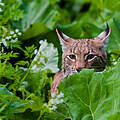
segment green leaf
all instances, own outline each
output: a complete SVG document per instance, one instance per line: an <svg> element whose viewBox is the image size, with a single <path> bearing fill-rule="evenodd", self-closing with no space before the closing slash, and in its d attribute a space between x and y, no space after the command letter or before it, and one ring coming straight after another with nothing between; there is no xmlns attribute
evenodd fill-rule
<svg viewBox="0 0 120 120"><path fill-rule="evenodd" d="M65 102L68 106L70 109L71 115L72 113L73 120L81 120L79 119L86 120L107 120L108 118L112 118L109 116L116 114L120 109L120 99L119 95L120 87L120 60L118 65L113 68L112 68L108 71L104 70L106 71L100 73L96 73L92 70L85 69L80 72L79 74L75 74L69 77L64 79L60 85L59 88L60 92L61 90L65 95L65 99L64 97ZM115 118L118 119L119 117L119 116Z"/></svg>
<svg viewBox="0 0 120 120"><path fill-rule="evenodd" d="M45 0L36 0L29 2L26 7L25 10L24 16L22 21L23 31L25 31L22 37L22 39L27 39L35 37L41 34L43 34L51 30L55 27L56 23L60 18L59 13L55 7L52 7L53 3L55 6L56 1L52 1L48 0L44 1Z"/></svg>
<svg viewBox="0 0 120 120"><path fill-rule="evenodd" d="M45 24L41 22L37 22L35 23L32 25L30 25L32 26L25 31L27 32L24 32L22 36L22 40L28 39L32 38L41 34L43 34L49 31L49 29L44 25Z"/></svg>
<svg viewBox="0 0 120 120"><path fill-rule="evenodd" d="M117 50L118 52L120 49L120 23L115 19L113 19L113 22L111 26L111 32L110 39L107 46L107 51L110 52L114 52L115 50L118 54L119 52L118 53Z"/></svg>
<svg viewBox="0 0 120 120"><path fill-rule="evenodd" d="M35 0L30 2L29 2L26 7L25 10L24 16L22 22L23 26L23 30L25 30L30 27L30 25L38 21L39 20L43 19L41 18L44 13L48 7L49 5L49 0L43 1L45 0Z"/></svg>
<svg viewBox="0 0 120 120"><path fill-rule="evenodd" d="M93 23L99 26L107 21L108 21L115 16L116 13L119 12L120 8L119 7L120 3L119 0L104 0L106 1L102 0L97 0L99 1L94 0L90 1L92 0L74 0L77 1L78 4L76 4L76 8L77 10L77 6L81 1L82 5L85 5L85 10L82 9L83 11L80 12L78 11L76 18L78 21L79 19L85 22L87 22L89 20L90 23ZM79 8L80 9L81 11L81 8Z"/></svg>
<svg viewBox="0 0 120 120"><path fill-rule="evenodd" d="M16 116L22 115L20 114L21 112L23 116L24 115L26 114L24 112L28 110L28 109L31 110L31 112L40 111L40 113L49 112L50 110L46 103L43 103L42 99L41 98L34 95L35 94L31 94L27 97L29 98L24 99L20 99L20 97L18 97L14 94L12 92L8 91L6 87L0 87L0 113L2 113L1 118L4 117L12 118L13 120L14 116L16 119L15 115ZM30 115L30 111L28 112ZM29 118L28 115L27 118Z"/></svg>
<svg viewBox="0 0 120 120"><path fill-rule="evenodd" d="M30 100L20 100L20 98L15 96L12 92L8 91L7 88L3 87L0 87L0 102L1 100L0 107L0 112L4 111L4 114L13 113L17 113L24 112L27 108L31 108L31 105L34 104L35 104L35 102Z"/></svg>
<svg viewBox="0 0 120 120"><path fill-rule="evenodd" d="M66 25L62 26L64 25L60 25L61 31L62 31L67 35L70 37L77 39L83 38L81 39L85 38L89 38L96 37L101 31L101 29L96 26L95 25L88 22L78 21L74 21L73 23ZM78 32L75 32L76 31Z"/></svg>
<svg viewBox="0 0 120 120"><path fill-rule="evenodd" d="M119 120L120 116L120 112L113 114L108 117L108 120Z"/></svg>
<svg viewBox="0 0 120 120"><path fill-rule="evenodd" d="M51 84L52 79L51 78L47 76L50 72L51 71L46 71L48 70L44 71L32 72L33 71L30 72L28 77L27 78L28 83L28 87L30 90L31 91L37 95L38 96L43 97L40 99L44 99L45 95L44 97L45 94L43 93L47 91L45 91L45 85L47 87L48 85L48 88Z"/></svg>
<svg viewBox="0 0 120 120"><path fill-rule="evenodd" d="M23 16L23 10L21 10L19 9L20 5L20 4L17 0L14 0L10 1L3 1L1 2L5 4L2 6L1 5L2 11L2 13L0 15L0 21L1 19L0 24L2 25L9 26L8 28L10 28L10 26L8 25L12 25L10 23L15 21L19 21Z"/></svg>

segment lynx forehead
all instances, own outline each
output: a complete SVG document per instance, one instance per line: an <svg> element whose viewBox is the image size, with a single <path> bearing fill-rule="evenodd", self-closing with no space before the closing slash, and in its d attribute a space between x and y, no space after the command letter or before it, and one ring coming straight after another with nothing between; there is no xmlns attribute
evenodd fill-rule
<svg viewBox="0 0 120 120"><path fill-rule="evenodd" d="M75 45L74 43L71 49L73 50L70 52L82 54L80 53L85 52L87 53L89 50L88 51L89 47L89 40L87 39L83 39L85 40L76 40ZM82 48L82 49L81 50L81 48Z"/></svg>
<svg viewBox="0 0 120 120"><path fill-rule="evenodd" d="M95 52L93 53L98 52L97 49L99 50L102 46L97 46L96 43L92 42L94 41L91 41L95 39L80 39L78 40L70 40L71 42L70 41L69 46L66 50L66 52L64 52L63 50L63 54L66 54L67 52L72 53L74 53L80 55L78 54L83 54L84 53L85 54Z"/></svg>
<svg viewBox="0 0 120 120"><path fill-rule="evenodd" d="M97 71L101 71L104 70L106 63L106 53L104 47L105 44L110 34L110 29L107 23L107 28L101 33L96 37L92 39L79 39L77 40L69 37L60 31L59 28L56 28L56 31L60 41L62 48L62 53L63 51L62 58L62 68L61 72L56 73L54 80L52 84L51 93L57 93L57 87L62 79L67 76L69 76L75 73L81 72L80 71L81 69L86 68L90 69L93 68Z"/></svg>

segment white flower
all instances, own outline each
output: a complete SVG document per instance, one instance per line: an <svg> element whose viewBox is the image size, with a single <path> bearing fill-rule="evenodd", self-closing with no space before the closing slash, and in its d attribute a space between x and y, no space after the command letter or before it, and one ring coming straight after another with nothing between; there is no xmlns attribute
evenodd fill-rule
<svg viewBox="0 0 120 120"><path fill-rule="evenodd" d="M59 100L57 97L55 100L56 104L59 104L64 102L64 100L62 99Z"/></svg>
<svg viewBox="0 0 120 120"><path fill-rule="evenodd" d="M21 36L22 34L23 33L19 32L18 35Z"/></svg>
<svg viewBox="0 0 120 120"><path fill-rule="evenodd" d="M13 37L16 37L16 34L14 34Z"/></svg>
<svg viewBox="0 0 120 120"><path fill-rule="evenodd" d="M34 54L37 54L38 50L37 52L37 49L35 49Z"/></svg>
<svg viewBox="0 0 120 120"><path fill-rule="evenodd" d="M52 93L51 96L53 98L57 95L54 93Z"/></svg>
<svg viewBox="0 0 120 120"><path fill-rule="evenodd" d="M54 104L55 103L54 99L51 99L50 102L52 104Z"/></svg>
<svg viewBox="0 0 120 120"><path fill-rule="evenodd" d="M15 32L18 33L19 31L19 29L16 29Z"/></svg>
<svg viewBox="0 0 120 120"><path fill-rule="evenodd" d="M115 58L113 58L113 61L115 61Z"/></svg>
<svg viewBox="0 0 120 120"><path fill-rule="evenodd" d="M8 35L5 39L9 40L9 36Z"/></svg>
<svg viewBox="0 0 120 120"><path fill-rule="evenodd" d="M61 98L60 103L63 103L65 101L62 99Z"/></svg>
<svg viewBox="0 0 120 120"><path fill-rule="evenodd" d="M2 43L3 43L6 48L7 46L7 44L5 39L2 39Z"/></svg>
<svg viewBox="0 0 120 120"><path fill-rule="evenodd" d="M118 64L116 63L118 62L114 62L114 65Z"/></svg>
<svg viewBox="0 0 120 120"><path fill-rule="evenodd" d="M0 1L0 5L4 6L5 4L1 2Z"/></svg>
<svg viewBox="0 0 120 120"><path fill-rule="evenodd" d="M11 40L12 43L14 43L18 40Z"/></svg>
<svg viewBox="0 0 120 120"><path fill-rule="evenodd" d="M13 40L10 41L13 43L15 43L15 41Z"/></svg>
<svg viewBox="0 0 120 120"><path fill-rule="evenodd" d="M13 36L9 36L9 39L13 38L11 37Z"/></svg>
<svg viewBox="0 0 120 120"><path fill-rule="evenodd" d="M34 70L38 67L37 66L36 64L30 69Z"/></svg>
<svg viewBox="0 0 120 120"><path fill-rule="evenodd" d="M60 92L59 96L58 94L57 97L58 98L64 97L64 93Z"/></svg>
<svg viewBox="0 0 120 120"><path fill-rule="evenodd" d="M4 38L8 40L12 38L12 36L7 36L8 37Z"/></svg>
<svg viewBox="0 0 120 120"><path fill-rule="evenodd" d="M56 104L59 104L60 102L60 101L57 97L55 100Z"/></svg>
<svg viewBox="0 0 120 120"><path fill-rule="evenodd" d="M54 112L57 108L54 104L51 109L52 110L54 110Z"/></svg>
<svg viewBox="0 0 120 120"><path fill-rule="evenodd" d="M11 40L12 43L14 43L18 41L18 38L15 38L15 40Z"/></svg>
<svg viewBox="0 0 120 120"><path fill-rule="evenodd" d="M0 8L0 12L2 12L2 8Z"/></svg>
<svg viewBox="0 0 120 120"><path fill-rule="evenodd" d="M10 34L13 35L14 33L14 31L11 31Z"/></svg>
<svg viewBox="0 0 120 120"><path fill-rule="evenodd" d="M18 41L18 38L15 38L16 41Z"/></svg>

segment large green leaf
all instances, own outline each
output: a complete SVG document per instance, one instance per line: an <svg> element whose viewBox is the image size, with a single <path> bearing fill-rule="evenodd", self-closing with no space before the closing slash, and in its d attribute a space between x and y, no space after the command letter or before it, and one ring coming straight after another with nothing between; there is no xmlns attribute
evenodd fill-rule
<svg viewBox="0 0 120 120"><path fill-rule="evenodd" d="M24 16L22 21L23 25L23 30L25 30L30 27L30 25L34 23L40 19L41 19L41 17L49 5L49 0L45 0L47 1L45 2L42 0L36 0L29 2L25 9Z"/></svg>
<svg viewBox="0 0 120 120"><path fill-rule="evenodd" d="M29 2L26 7L25 9L24 16L22 20L22 27L23 31L25 31L22 37L22 39L27 39L32 38L44 33L48 32L48 31L53 29L55 27L56 23L60 18L59 13L55 7L52 6L58 1L42 0L35 0L30 2Z"/></svg>
<svg viewBox="0 0 120 120"><path fill-rule="evenodd" d="M63 25L60 25L61 31L62 29L64 33L73 38L79 39L82 38L92 38L97 36L101 31L101 29L96 26L95 25L88 22L79 21L75 21L72 23L67 25L61 26Z"/></svg>
<svg viewBox="0 0 120 120"><path fill-rule="evenodd" d="M41 22L37 22L35 23L32 25L30 25L32 26L25 31L27 32L24 32L22 38L23 40L33 38L31 37L39 36L37 35L43 34L49 31L50 30L46 27L44 23Z"/></svg>
<svg viewBox="0 0 120 120"><path fill-rule="evenodd" d="M80 72L79 74L75 74L69 77L64 79L60 85L59 88L60 92L61 90L65 95L65 102L68 106L70 109L73 119L74 120L114 120L111 118L114 118L119 119L119 115L116 114L120 111L120 98L119 94L120 90L120 61L119 63L116 67L112 68L108 71L106 71L99 73L95 73L94 70L89 70L85 69Z"/></svg>
<svg viewBox="0 0 120 120"><path fill-rule="evenodd" d="M29 94L29 96L25 99L21 99L21 98L17 96L13 93L7 90L8 89L4 86L1 86L0 89L0 114L1 112L0 118L7 118L5 119L9 118L11 120L16 120L17 117L17 120L22 120L20 119L26 118L28 120L32 120L32 119L37 117L41 114L45 112L50 112L50 110L46 103L42 101L44 100L42 99L34 94ZM31 116L32 115L31 114L35 115L35 117ZM26 113L30 115L30 116L26 115ZM39 111L38 114L37 113L36 115L37 111Z"/></svg>
<svg viewBox="0 0 120 120"><path fill-rule="evenodd" d="M28 84L28 88L32 93L36 93L34 94L38 96L42 98L40 99L44 99L46 96L46 98L50 96L50 94L48 94L49 92L52 80L52 78L48 77L48 74L51 72L47 70L46 71L42 71L34 72L32 70L27 78ZM47 95L48 96L45 95L46 93Z"/></svg>
<svg viewBox="0 0 120 120"><path fill-rule="evenodd" d="M13 113L19 113L23 112L27 109L30 108L34 108L31 106L35 105L35 102L31 100L22 100L11 92L6 89L8 88L4 87L0 87L0 112L4 111L4 114L6 114L10 113L8 114Z"/></svg>
<svg viewBox="0 0 120 120"><path fill-rule="evenodd" d="M109 41L107 46L107 50L108 52L112 52L116 51L116 52L120 54L120 22L119 24L118 20L114 19L113 20L111 27L111 33ZM119 52L117 52L117 51L118 51Z"/></svg>
<svg viewBox="0 0 120 120"><path fill-rule="evenodd" d="M91 23L93 23L97 25L100 25L107 21L108 21L112 18L115 17L117 12L119 12L120 8L119 6L120 4L119 0L113 0L115 1L111 0L75 0L79 5L80 1L84 6L85 4L85 7L86 9L80 12L78 11L76 18L77 20L81 19L80 20L86 21L84 22L89 21ZM76 5L76 10L77 8L77 3ZM80 9L81 11L81 6Z"/></svg>

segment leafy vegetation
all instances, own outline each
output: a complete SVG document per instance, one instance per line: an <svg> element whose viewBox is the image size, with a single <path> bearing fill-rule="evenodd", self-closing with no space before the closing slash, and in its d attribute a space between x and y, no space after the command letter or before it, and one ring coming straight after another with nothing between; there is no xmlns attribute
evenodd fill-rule
<svg viewBox="0 0 120 120"><path fill-rule="evenodd" d="M61 0L0 0L0 120L71 120L69 119L78 120L119 120L120 116L120 99L119 95L120 87L120 59L119 61L120 53L120 12L120 4L119 0L73 0L69 1ZM101 31L105 29L105 24L106 20L109 24L111 29L111 34L106 48L107 56L107 67L103 72L97 73L92 70L85 69L80 72L69 77L64 79L60 85L59 88L60 93L51 100L50 93L51 84L54 74L61 69L61 57L62 53L60 44L55 31L56 25L59 25L60 29L66 34L71 37L76 38L91 38L97 36Z"/></svg>
<svg viewBox="0 0 120 120"><path fill-rule="evenodd" d="M99 120L103 120L103 119L107 120L108 118L111 120L113 120L114 119L110 117L113 116L118 116L120 108L119 107L119 92L120 88L119 85L120 79L118 79L120 74L120 69L119 71L120 64L118 64L118 65L113 68L112 68L107 71L105 70L104 72L100 73L95 73L94 70L84 70L82 71L78 74L76 74L64 80L65 81L61 84L60 89L65 95L65 99L66 103L70 109L73 119L74 120L85 119Z"/></svg>

